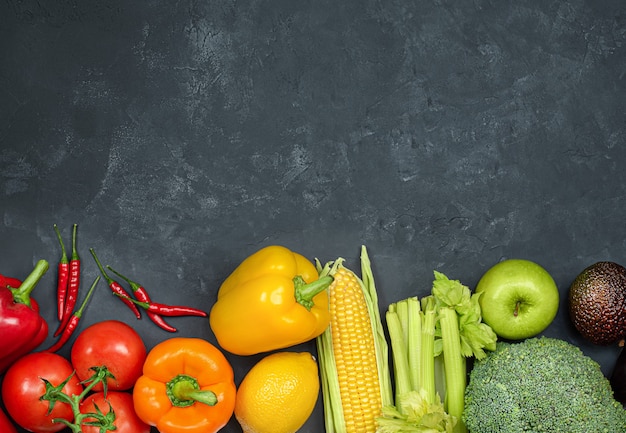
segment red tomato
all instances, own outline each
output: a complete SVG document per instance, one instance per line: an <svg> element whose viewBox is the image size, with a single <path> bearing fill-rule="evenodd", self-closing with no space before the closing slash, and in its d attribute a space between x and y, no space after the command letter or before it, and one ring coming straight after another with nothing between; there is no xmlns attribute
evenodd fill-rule
<svg viewBox="0 0 626 433"><path fill-rule="evenodd" d="M71 349L71 362L76 370L77 376L84 381L93 375L91 368L105 365L110 372L114 375L115 379L108 378L108 389L120 391L131 389L137 379L141 376L143 364L147 355L145 345L139 334L129 325L123 322L115 320L106 320L94 324L83 330L77 337ZM98 384L93 389L97 391L103 391L102 384Z"/></svg>
<svg viewBox="0 0 626 433"><path fill-rule="evenodd" d="M4 411L0 409L0 432L5 433L17 433L17 430L9 418L4 412Z"/></svg>
<svg viewBox="0 0 626 433"><path fill-rule="evenodd" d="M41 378L47 379L54 386L59 385L73 373L73 368L69 361L60 355L54 353L40 352L35 352L22 357L7 370L2 385L2 396L5 407L8 413L18 425L29 431L40 432L57 432L67 427L62 423L52 423L53 418L62 418L71 422L75 418L70 406L66 403L57 402L51 413L47 414L49 402L39 399L45 392L45 385ZM80 394L83 388L74 374L62 389L67 395Z"/></svg>
<svg viewBox="0 0 626 433"><path fill-rule="evenodd" d="M115 414L115 419L116 433L150 433L150 426L142 421L136 414L134 410L132 394L126 392L112 391L108 391L106 400L103 393L99 392L92 394L85 398L81 404L81 413L96 413L96 405L105 414L109 413L109 403ZM99 433L99 428L94 426L82 425L82 433ZM95 418L84 418L84 422L95 421Z"/></svg>

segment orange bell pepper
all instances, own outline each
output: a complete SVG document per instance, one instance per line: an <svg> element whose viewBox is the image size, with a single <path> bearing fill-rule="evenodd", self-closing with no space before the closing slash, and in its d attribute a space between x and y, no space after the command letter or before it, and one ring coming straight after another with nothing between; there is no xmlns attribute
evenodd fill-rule
<svg viewBox="0 0 626 433"><path fill-rule="evenodd" d="M165 340L152 348L148 354L143 367L143 375L136 381L133 391L134 410L142 421L157 428L160 433L215 433L227 424L233 413L236 397L233 369L221 351L209 342L202 339L177 337Z"/></svg>
<svg viewBox="0 0 626 433"><path fill-rule="evenodd" d="M303 256L284 247L275 245L263 248L245 259L224 281L218 290L217 301L210 311L210 325L220 346L229 352L239 355L250 355L288 347L308 341L320 335L328 326L330 317L327 288L332 281L332 277L328 276L320 279L315 265Z"/></svg>

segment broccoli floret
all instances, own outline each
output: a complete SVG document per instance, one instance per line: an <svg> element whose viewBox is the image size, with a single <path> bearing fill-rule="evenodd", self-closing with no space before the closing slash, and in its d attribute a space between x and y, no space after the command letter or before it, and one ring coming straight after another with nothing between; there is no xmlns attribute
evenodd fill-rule
<svg viewBox="0 0 626 433"><path fill-rule="evenodd" d="M472 433L626 433L626 411L621 404L614 399L610 382L603 374L598 363L587 356L577 347L563 340L546 337L535 337L516 343L498 342L495 351L488 353L487 357L474 363L466 390L465 409L463 419L468 429Z"/></svg>

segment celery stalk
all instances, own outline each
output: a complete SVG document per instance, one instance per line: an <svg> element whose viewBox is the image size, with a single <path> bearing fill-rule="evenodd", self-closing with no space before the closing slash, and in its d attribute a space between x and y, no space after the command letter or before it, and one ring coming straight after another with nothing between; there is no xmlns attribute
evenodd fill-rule
<svg viewBox="0 0 626 433"><path fill-rule="evenodd" d="M445 387L445 408L448 414L456 418L457 422L454 429L454 433L463 433L467 431L461 417L464 409L465 390L467 383L466 357L475 357L484 356L484 349L491 350L495 349L496 336L492 329L481 321L480 307L476 295L472 295L471 291L457 280L450 280L443 274L435 271L432 293L436 301L436 309L438 313L438 329L440 337L437 347L441 349L443 358Z"/></svg>
<svg viewBox="0 0 626 433"><path fill-rule="evenodd" d="M457 421L454 427L454 433L465 433L467 430L461 418L464 408L464 403L466 383L466 359L461 353L461 347L458 316L455 310L450 307L441 307L439 310L439 321L441 330L444 370L446 388L445 401L444 406L447 413L452 416L456 417Z"/></svg>
<svg viewBox="0 0 626 433"><path fill-rule="evenodd" d="M434 357L436 328L436 314L434 297L430 296L424 303L424 312L420 308L420 300L416 297L405 299L389 306L386 316L394 364L396 395L395 404L382 407L382 416L377 419L378 433L441 432L452 433L456 419L445 412L444 405L435 391ZM428 390L423 388L421 384L412 381L418 380L418 375L422 375L426 383L430 385ZM407 314L404 324L401 316Z"/></svg>
<svg viewBox="0 0 626 433"><path fill-rule="evenodd" d="M407 346L404 337L400 316L394 308L389 308L386 314L386 319L390 340L392 352L394 370L395 384L395 406L401 411L403 397L407 395L411 390L411 386L408 362Z"/></svg>
<svg viewBox="0 0 626 433"><path fill-rule="evenodd" d="M390 306L387 319L396 375L396 405L383 407L383 416L378 419L379 433L437 432L456 433L466 433L467 429L462 421L465 399L465 389L467 384L466 357L485 357L484 350L494 350L497 337L488 325L481 322L480 308L476 294L472 295L468 287L455 280L450 280L444 275L436 271L431 294L420 299L416 297L403 300ZM407 383L410 383L410 391L406 393Z"/></svg>
<svg viewBox="0 0 626 433"><path fill-rule="evenodd" d="M435 387L436 394L445 399L446 392L445 371L443 358L443 354L441 353L435 356L434 363Z"/></svg>
<svg viewBox="0 0 626 433"><path fill-rule="evenodd" d="M421 350L422 352L421 341L422 321L420 311L420 304L417 297L412 297L407 299L408 320L407 327L408 325L407 340L408 362L409 372L411 384L411 388L416 391L420 389L419 373L421 370Z"/></svg>
<svg viewBox="0 0 626 433"><path fill-rule="evenodd" d="M398 316L403 334L403 339L406 345L408 342L408 304L406 299L396 302L396 312Z"/></svg>
<svg viewBox="0 0 626 433"><path fill-rule="evenodd" d="M421 361L420 380L421 388L425 390L428 403L434 403L436 398L434 368L434 348L435 332L436 314L434 298L430 295L422 299L423 320L421 334Z"/></svg>

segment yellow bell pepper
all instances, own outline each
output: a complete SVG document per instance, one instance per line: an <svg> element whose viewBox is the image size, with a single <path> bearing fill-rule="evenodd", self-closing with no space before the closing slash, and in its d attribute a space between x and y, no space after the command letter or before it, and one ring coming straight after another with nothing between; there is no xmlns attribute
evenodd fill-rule
<svg viewBox="0 0 626 433"><path fill-rule="evenodd" d="M284 247L273 245L261 249L244 260L224 281L219 289L216 302L210 311L210 326L221 347L236 355L250 355L288 347L311 340L321 334L329 324L328 294L326 289L332 281L332 277L318 278L318 273L314 264L303 256Z"/></svg>

